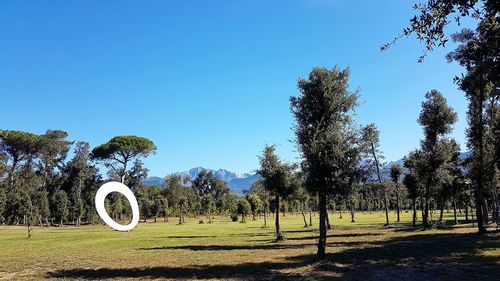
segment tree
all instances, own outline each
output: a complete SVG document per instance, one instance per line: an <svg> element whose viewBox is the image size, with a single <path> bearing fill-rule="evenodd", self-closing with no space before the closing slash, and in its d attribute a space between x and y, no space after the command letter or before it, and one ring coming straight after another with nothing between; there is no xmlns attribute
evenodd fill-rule
<svg viewBox="0 0 500 281"><path fill-rule="evenodd" d="M280 222L280 199L285 199L293 194L295 186L290 184L290 174L292 169L291 165L282 162L275 153L275 145L266 145L260 157L259 155L260 167L257 172L262 178L262 186L273 195L275 200L275 216L276 238L278 242L284 240L284 236L281 229Z"/></svg>
<svg viewBox="0 0 500 281"><path fill-rule="evenodd" d="M384 187L384 201L386 222L386 226L390 226L389 213L389 206L388 199L387 190L384 185L382 185L383 182L380 168L381 164L380 161L383 157L379 148L380 145L379 140L379 132L375 124L370 124L362 128L363 134L363 143L365 147L364 150L370 154L374 163L375 168L378 180L382 187Z"/></svg>
<svg viewBox="0 0 500 281"><path fill-rule="evenodd" d="M184 214L185 210L188 205L187 201L189 197L189 193L193 189L187 186L191 178L187 177L184 177L181 175L170 175L165 178L165 186L166 184L165 192L165 196L167 199L168 203L177 213L179 217L179 224L182 224L184 220Z"/></svg>
<svg viewBox="0 0 500 281"><path fill-rule="evenodd" d="M404 176L403 183L408 191L408 196L412 201L412 212L413 210L412 222L413 226L416 226L417 212L416 207L417 203L417 199L423 195L421 182L424 180L425 166L425 160L421 151L419 150L414 150L404 157L404 166L410 171Z"/></svg>
<svg viewBox="0 0 500 281"><path fill-rule="evenodd" d="M397 218L397 222L401 221L400 220L400 200L399 183L400 177L403 173L403 169L400 165L396 163L391 166L391 168L390 172L391 178L395 185L396 189L396 206Z"/></svg>
<svg viewBox="0 0 500 281"><path fill-rule="evenodd" d="M62 190L58 189L60 190L55 191L52 200L52 205L54 206L53 211L54 209L53 215L55 219L59 222L59 226L63 226L64 220L67 218L69 210L68 207L68 197L66 193Z"/></svg>
<svg viewBox="0 0 500 281"><path fill-rule="evenodd" d="M48 224L49 219L50 215L50 205L49 201L48 192L44 190L38 190L40 191L35 191L34 196L33 203L34 207L37 211L36 212L36 217L41 228L43 225L43 221L44 221Z"/></svg>
<svg viewBox="0 0 500 281"><path fill-rule="evenodd" d="M202 197L205 195L210 194L214 201L215 205L219 211L219 213L223 213L224 205L224 199L230 191L225 181L219 179L214 175L212 171L206 170L202 170L194 180L193 178L192 184L193 188L195 188L199 196Z"/></svg>
<svg viewBox="0 0 500 281"><path fill-rule="evenodd" d="M5 189L0 183L0 224L4 223L5 219L4 215L6 204L6 198Z"/></svg>
<svg viewBox="0 0 500 281"><path fill-rule="evenodd" d="M443 47L449 40L449 35L445 32L447 26L454 22L459 26L463 18L471 18L480 22L497 16L500 11L500 7L496 0L429 0L426 2L413 5L413 9L417 11L416 15L410 19L410 25L403 29L403 32L392 41L383 45L380 50L384 51L402 37L408 37L414 33L420 42L423 42L426 49L423 54L419 59L419 63L423 61L428 51L432 51L436 46Z"/></svg>
<svg viewBox="0 0 500 281"><path fill-rule="evenodd" d="M125 183L128 165L129 162L137 157L147 157L156 151L156 147L152 141L144 137L132 136L116 136L109 141L96 147L92 151L92 158L96 160L103 161L107 168L111 168L114 172L120 176L121 183Z"/></svg>
<svg viewBox="0 0 500 281"><path fill-rule="evenodd" d="M87 202L85 196L93 187L96 183L97 174L98 172L96 168L89 163L90 151L89 144L85 142L77 142L74 151L74 156L64 167L63 171L65 178L62 184L63 190L69 192L70 210L70 217L75 221L75 225L79 227L83 216L84 216ZM92 207L95 204L91 203Z"/></svg>
<svg viewBox="0 0 500 281"><path fill-rule="evenodd" d="M60 174L64 167L64 162L66 158L72 142L65 140L68 136L67 132L60 130L47 130L46 133L39 137L39 154L38 169L43 178L42 188L51 192L61 184L61 179Z"/></svg>
<svg viewBox="0 0 500 281"><path fill-rule="evenodd" d="M498 168L498 145L499 101L500 97L498 90L500 86L500 55L498 51L500 44L498 38L500 34L500 20L497 7L497 13L481 21L475 31L465 29L453 36L453 40L459 44L456 50L447 55L448 61L456 61L467 70L466 74L454 79L464 93L469 102L467 114L468 123L467 136L467 147L473 151L468 164L468 169L474 191L477 225L480 233L486 232L485 224L488 220L487 206L486 202L489 191L496 192L496 176Z"/></svg>
<svg viewBox="0 0 500 281"><path fill-rule="evenodd" d="M262 204L260 199L257 194L253 193L249 193L247 196L247 200L249 203L251 207L252 219L255 220L256 220L255 216L256 212L260 209L261 204Z"/></svg>
<svg viewBox="0 0 500 281"><path fill-rule="evenodd" d="M352 114L357 105L358 91L348 91L349 69L340 70L336 66L332 70L316 67L312 71L307 79L300 79L297 85L302 95L290 98L292 112L295 118L295 123L294 127L298 146L304 160L302 164L302 170L304 174L306 188L313 194L317 193L319 198L320 226L320 233L317 254L318 258L325 258L326 236L327 195L345 195L353 180L351 172L359 161L359 140L358 131L354 129Z"/></svg>
<svg viewBox="0 0 500 281"><path fill-rule="evenodd" d="M7 163L10 163L10 167L6 167L7 173L7 177L9 190L14 189L15 177L19 168L25 164L30 163L30 165L40 150L40 136L32 133L21 131L0 130L0 151L3 156L7 158Z"/></svg>
<svg viewBox="0 0 500 281"><path fill-rule="evenodd" d="M211 194L210 193L206 193L208 194L203 195L201 199L201 204L204 211L205 209L206 216L208 217L209 221L210 224L212 221L213 210L215 209L215 203Z"/></svg>
<svg viewBox="0 0 500 281"><path fill-rule="evenodd" d="M243 224L246 220L246 216L251 212L251 208L250 203L245 199L243 198L238 201L237 210L237 214L241 215L242 219L241 221Z"/></svg>
<svg viewBox="0 0 500 281"><path fill-rule="evenodd" d="M306 189L302 186L300 186L297 190L294 197L298 205L303 218L304 223L304 227L308 227L308 225L305 214L305 208L308 208L310 197Z"/></svg>
<svg viewBox="0 0 500 281"><path fill-rule="evenodd" d="M453 109L447 105L446 99L436 90L432 90L425 95L426 100L422 104L422 109L418 121L422 127L424 132L424 139L421 143L421 150L425 159L425 188L423 196L424 202L423 224L426 229L431 227L429 216L429 211L432 198L435 198L435 194L442 183L444 174L439 172L445 167L446 160L445 149L446 141L445 137L452 131L453 125L456 121L457 115Z"/></svg>
<svg viewBox="0 0 500 281"><path fill-rule="evenodd" d="M252 194L256 194L261 202L260 207L261 207L260 211L263 213L264 221L264 227L267 227L267 212L269 211L270 207L270 195L269 191L264 188L262 184L262 179L257 179L256 181L252 183L252 186L250 191Z"/></svg>
<svg viewBox="0 0 500 281"><path fill-rule="evenodd" d="M500 83L500 55L499 51L500 20L498 16L500 9L497 0L451 0L445 1L429 0L425 3L419 4L414 7L419 13L412 18L409 26L403 30L403 34L397 37L391 42L381 47L383 51L399 38L405 35L416 34L418 39L425 43L426 51L432 51L435 46L444 46L450 37L445 33L446 27L453 22L450 18L454 18L459 25L461 18L471 18L478 23L476 31L465 29L458 33L452 35L453 41L460 43L457 49L446 57L451 61L456 61L466 69L467 74L454 78L464 92L469 102L467 115L469 126L467 130L468 147L473 151L468 168L474 193L478 231L482 233L486 232L485 223L488 219L486 201L489 187L494 186L494 193L496 189L492 181L496 173L489 155L496 154L497 169L499 156L498 133L491 129L494 123L498 124L498 90ZM419 59L420 63L425 56L426 52ZM492 148L497 142L496 149Z"/></svg>

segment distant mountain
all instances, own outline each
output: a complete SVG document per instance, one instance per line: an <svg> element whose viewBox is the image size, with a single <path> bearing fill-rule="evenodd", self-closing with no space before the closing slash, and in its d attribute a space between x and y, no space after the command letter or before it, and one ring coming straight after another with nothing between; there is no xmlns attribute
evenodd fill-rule
<svg viewBox="0 0 500 281"><path fill-rule="evenodd" d="M201 167L196 167L186 171L173 174L178 174L191 177L192 178L196 178L201 171L205 170L212 171L218 179L226 181L232 192L242 195L249 190L254 182L259 179L259 174L254 174L233 172L223 169L214 170ZM404 167L403 158L398 160L389 162L382 167L382 176L384 181L390 181L390 170L393 164L398 164ZM154 185L164 187L164 179L160 177L153 176L146 178L143 182L144 185L150 186ZM469 158L472 152L470 150L466 152L461 152L459 158L462 160ZM376 174L374 174L369 177L372 182L377 180Z"/></svg>
<svg viewBox="0 0 500 281"><path fill-rule="evenodd" d="M399 159L399 160L386 163L382 168L382 177L384 181L386 181L390 180L390 171L391 167L395 164L399 164L400 166L404 168L404 169L404 175L408 172L406 168L405 169L404 166L404 159ZM472 151L467 151L465 152L461 152L459 155L459 159L463 161L464 160L468 158L472 155ZM377 180L376 174L374 174L369 178L375 181Z"/></svg>
<svg viewBox="0 0 500 281"><path fill-rule="evenodd" d="M189 170L183 172L173 173L178 175L188 176L192 178L196 178L201 171L205 170L212 171L217 178L226 182L231 191L237 194L243 195L242 194L250 189L254 181L260 177L256 174L254 174L233 172L223 169L214 170L210 169L206 169L202 167L196 167ZM164 179L159 177L152 176L147 178L143 181L143 184L149 186L154 185L164 187Z"/></svg>
<svg viewBox="0 0 500 281"><path fill-rule="evenodd" d="M165 183L164 184L164 179L160 177L152 176L151 176L142 181L142 185L143 184L147 186L157 186L164 187Z"/></svg>

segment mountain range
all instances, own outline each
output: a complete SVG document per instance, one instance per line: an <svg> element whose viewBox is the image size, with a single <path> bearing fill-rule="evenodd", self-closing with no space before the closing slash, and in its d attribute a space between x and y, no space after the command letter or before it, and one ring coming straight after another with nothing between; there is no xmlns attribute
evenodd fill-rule
<svg viewBox="0 0 500 281"><path fill-rule="evenodd" d="M201 171L205 170L212 171L218 179L226 181L232 192L242 195L251 188L253 182L260 178L258 174L232 172L225 169L211 170L213 169L206 169L202 167L196 167L186 171L175 173L173 173L191 177L192 178L196 178ZM390 179L390 169L393 164L398 164L403 166L403 159L398 159L400 160L387 162L382 168L383 179L386 180ZM152 176L143 180L143 184L149 186L155 185L157 186L164 187L165 183L163 178L154 176ZM471 151L460 153L459 159L463 160L471 156ZM376 175L371 175L372 180L376 180Z"/></svg>
<svg viewBox="0 0 500 281"><path fill-rule="evenodd" d="M212 171L217 178L226 182L231 191L237 194L243 194L251 188L253 182L259 178L258 174L242 173L234 172L223 169L214 170L201 167L196 167L189 170L181 172L173 173L179 175L188 176L192 178L196 178L201 171L205 170ZM143 182L143 184L149 186L154 185L164 187L165 183L163 178L154 176L146 178Z"/></svg>

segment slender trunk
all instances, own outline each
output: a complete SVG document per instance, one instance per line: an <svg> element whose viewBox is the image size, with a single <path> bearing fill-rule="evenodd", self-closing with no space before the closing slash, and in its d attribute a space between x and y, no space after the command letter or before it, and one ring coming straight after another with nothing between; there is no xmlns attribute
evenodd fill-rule
<svg viewBox="0 0 500 281"><path fill-rule="evenodd" d="M423 207L424 207L423 211L422 222L424 226L426 229L430 229L431 227L430 221L429 218L429 205L428 198L426 195L424 198L424 202Z"/></svg>
<svg viewBox="0 0 500 281"><path fill-rule="evenodd" d="M453 197L453 204L454 220L454 224L458 224L457 213L457 206L455 197Z"/></svg>
<svg viewBox="0 0 500 281"><path fill-rule="evenodd" d="M389 208L388 204L387 193L384 187L384 206L385 210L386 224L384 225L388 226L390 225L389 214Z"/></svg>
<svg viewBox="0 0 500 281"><path fill-rule="evenodd" d="M309 226L310 226L314 225L312 223L312 209L310 206L309 211Z"/></svg>
<svg viewBox="0 0 500 281"><path fill-rule="evenodd" d="M487 203L486 198L483 197L483 201L482 199L481 203L482 210L484 223L486 226L489 222L489 215Z"/></svg>
<svg viewBox="0 0 500 281"><path fill-rule="evenodd" d="M481 193L482 188L479 188L479 190L476 190L475 194L476 218L479 233L486 233L487 231L485 225L484 226L483 210L482 206L483 196L482 191Z"/></svg>
<svg viewBox="0 0 500 281"><path fill-rule="evenodd" d="M442 205L441 203L440 213L440 217L439 221L442 222L443 220L443 216L445 203L443 199Z"/></svg>
<svg viewBox="0 0 500 281"><path fill-rule="evenodd" d="M413 199L413 202L412 207L413 209L412 224L414 228L416 225L417 214L416 205L416 199Z"/></svg>
<svg viewBox="0 0 500 281"><path fill-rule="evenodd" d="M326 195L324 191L320 191L319 194L319 236L318 245L317 256L320 260L325 258L326 244L326 237L327 233L326 222L327 211L326 204Z"/></svg>
<svg viewBox="0 0 500 281"><path fill-rule="evenodd" d="M469 207L468 209L468 204L465 204L465 219L466 223L469 223L469 218L468 213Z"/></svg>
<svg viewBox="0 0 500 281"><path fill-rule="evenodd" d="M397 181L396 184L396 206L397 218L397 222L400 222L400 207L399 190L399 185Z"/></svg>
<svg viewBox="0 0 500 281"><path fill-rule="evenodd" d="M302 205L301 211L304 223L304 227L308 227L308 226L304 210L304 208Z"/></svg>
<svg viewBox="0 0 500 281"><path fill-rule="evenodd" d="M264 227L267 227L267 210L264 210L264 216L263 214L264 218Z"/></svg>
<svg viewBox="0 0 500 281"><path fill-rule="evenodd" d="M280 197L278 196L277 195L275 200L276 202L276 215L275 219L276 237L277 241L281 241L284 240L284 237L280 227Z"/></svg>
<svg viewBox="0 0 500 281"><path fill-rule="evenodd" d="M326 209L325 216L326 221L327 229L330 230L332 229L329 219L328 209Z"/></svg>
<svg viewBox="0 0 500 281"><path fill-rule="evenodd" d="M354 223L355 221L355 217L354 206L353 202L350 202L351 210L351 222Z"/></svg>
<svg viewBox="0 0 500 281"><path fill-rule="evenodd" d="M342 216L342 204L340 204L339 209L339 219L340 219L344 218ZM328 218L328 213L326 214L327 216Z"/></svg>

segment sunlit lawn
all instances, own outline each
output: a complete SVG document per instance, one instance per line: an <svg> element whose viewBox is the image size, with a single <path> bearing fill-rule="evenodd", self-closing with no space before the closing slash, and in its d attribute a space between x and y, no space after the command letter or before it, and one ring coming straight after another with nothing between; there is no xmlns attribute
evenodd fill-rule
<svg viewBox="0 0 500 281"><path fill-rule="evenodd" d="M347 212L341 220L337 214L330 214L335 229L328 232L327 262L317 262L315 258L318 217L313 217L315 225L311 228L303 228L302 216L287 215L281 218L287 241L280 243L274 243L273 227L262 228L263 220L236 223L226 219L216 218L212 224L199 224L197 219L190 219L183 225L178 225L175 218L167 223L142 223L133 231L126 233L114 231L104 226L93 226L52 228L36 228L32 238L27 240L25 227L0 226L0 279L24 280L56 278L60 280L131 279L204 280L212 279L245 280L383 280L500 280L500 244L498 232L479 237L471 225L424 231L410 227L411 213L402 213L402 224L395 223L393 228L382 228L385 219L382 213L358 214L356 223L351 223ZM269 218L268 224L273 225L273 218ZM451 219L451 213L447 213L447 219ZM395 214L391 214L391 219L395 221Z"/></svg>

